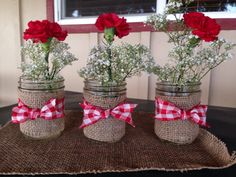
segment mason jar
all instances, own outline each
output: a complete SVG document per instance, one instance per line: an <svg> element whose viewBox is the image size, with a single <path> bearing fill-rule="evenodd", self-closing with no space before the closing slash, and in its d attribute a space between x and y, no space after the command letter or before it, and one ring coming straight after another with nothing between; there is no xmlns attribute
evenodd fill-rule
<svg viewBox="0 0 236 177"><path fill-rule="evenodd" d="M94 106L99 107L105 110L114 108L116 106L120 103L124 102L126 98L126 83L124 82L120 84L112 84L105 86L96 81L89 80L85 80L84 83L84 88L83 95L85 100ZM125 130L126 124L125 122L114 118L114 117L110 115L107 119L101 119L97 122L93 124L83 128L84 135L88 138L99 141L106 142L116 142L120 140L125 134Z"/></svg>
<svg viewBox="0 0 236 177"><path fill-rule="evenodd" d="M188 110L199 104L201 100L201 90L200 88L201 84L199 83L186 85L181 87L165 82L157 82L156 85L156 97L174 104L179 108L184 110ZM199 125L191 120L190 119L184 120L179 119L177 120L164 121L156 119L155 118L155 123L154 127L155 133L160 139L179 144L189 144L193 142L195 140L199 133Z"/></svg>
<svg viewBox="0 0 236 177"><path fill-rule="evenodd" d="M37 108L41 109L51 98L62 99L64 98L64 80L62 77L58 79L54 80L35 81L27 79L23 77L20 77L18 88L18 95L21 100L24 104L30 108ZM28 119L25 123L20 123L20 131L27 137L35 139L44 139L53 138L57 137L63 132L65 124L64 122L64 118L59 118L50 120L46 120L42 118L38 118L34 120L32 120Z"/></svg>

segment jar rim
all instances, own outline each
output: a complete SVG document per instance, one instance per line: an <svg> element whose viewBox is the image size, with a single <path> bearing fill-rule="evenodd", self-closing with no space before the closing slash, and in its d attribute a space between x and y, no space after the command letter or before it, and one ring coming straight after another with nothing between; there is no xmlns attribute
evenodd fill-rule
<svg viewBox="0 0 236 177"><path fill-rule="evenodd" d="M18 83L26 83L31 84L29 83L39 84L54 83L64 82L65 81L63 77L61 76L58 78L51 80L33 80L23 76L20 76L19 79Z"/></svg>
<svg viewBox="0 0 236 177"><path fill-rule="evenodd" d="M161 85L172 86L181 87L192 86L196 86L201 85L201 82L191 83L186 84L184 85L180 85L176 84L166 81L157 81L156 84Z"/></svg>
<svg viewBox="0 0 236 177"><path fill-rule="evenodd" d="M26 77L20 77L18 83L18 89L35 91L39 91L52 90L64 89L65 85L64 84L64 78L62 77L56 78L58 79L48 80L33 80Z"/></svg>
<svg viewBox="0 0 236 177"><path fill-rule="evenodd" d="M124 81L121 83L109 83L106 85L102 85L99 81L90 79L86 79L85 81L84 79L84 84L88 83L94 86L97 86L102 87L100 86L105 87L112 87L125 86L128 84Z"/></svg>

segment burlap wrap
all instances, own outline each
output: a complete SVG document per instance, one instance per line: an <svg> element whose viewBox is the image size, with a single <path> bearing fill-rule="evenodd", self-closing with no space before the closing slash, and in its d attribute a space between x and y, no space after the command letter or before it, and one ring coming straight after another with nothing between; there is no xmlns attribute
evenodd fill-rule
<svg viewBox="0 0 236 177"><path fill-rule="evenodd" d="M28 120L24 123L20 123L20 130L26 137L36 139L45 139L58 137L62 132L64 129L64 118L60 118L52 120L45 120L41 118L39 118L35 120ZM64 89L60 89L47 91L36 91L21 89L19 87L18 91L18 95L19 97L23 102L25 104L29 107L34 108L42 108L45 103L50 99L53 98L62 99L64 96Z"/></svg>
<svg viewBox="0 0 236 177"><path fill-rule="evenodd" d="M110 116L106 119L102 119L97 122L94 124L88 126L83 129L84 135L88 138L99 141L112 143L118 141L125 135L125 131L126 123L123 121L115 119L113 116ZM101 107L101 108L105 109L109 109L113 108L119 104L119 103L124 102L126 98L126 94L119 94L119 92L113 93L114 95L107 96L107 93L104 93L104 95L95 95L96 94L96 90L94 90L94 94L92 92L88 92L84 90L84 91L83 95L86 101L95 106ZM84 84L88 84L90 83L86 83Z"/></svg>
<svg viewBox="0 0 236 177"><path fill-rule="evenodd" d="M193 142L195 140L199 133L199 125L195 123L191 120L181 120L165 121L157 120L156 118L154 128L156 134L160 139L179 144L189 144ZM201 91L193 93L189 93L189 95L181 96L172 96L170 95L168 96L156 93L156 97L157 97L175 104L175 105L181 109L188 110L200 103L201 95Z"/></svg>

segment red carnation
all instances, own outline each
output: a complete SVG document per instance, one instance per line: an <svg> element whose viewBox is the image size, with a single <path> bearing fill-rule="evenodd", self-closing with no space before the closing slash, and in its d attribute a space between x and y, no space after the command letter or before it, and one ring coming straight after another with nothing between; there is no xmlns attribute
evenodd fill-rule
<svg viewBox="0 0 236 177"><path fill-rule="evenodd" d="M126 18L125 20L123 16L119 21L118 23L117 21L116 28L116 33L115 33L119 38L123 38L121 37L128 35L130 30L128 23L126 22Z"/></svg>
<svg viewBox="0 0 236 177"><path fill-rule="evenodd" d="M50 36L50 37L54 37L58 39L60 41L64 41L67 36L67 31L62 31L62 30L61 26L57 23L53 22L54 23L49 23L48 26L48 32Z"/></svg>
<svg viewBox="0 0 236 177"><path fill-rule="evenodd" d="M212 19L208 17L205 17L204 21L202 22L201 27L192 31L193 34L199 36L200 39L201 37L201 39L206 41L207 42L213 41L219 38L217 37L221 29L221 26L218 24L217 24L215 19Z"/></svg>
<svg viewBox="0 0 236 177"><path fill-rule="evenodd" d="M189 12L191 13L184 14L184 21L187 27L191 28L192 30L192 34L196 35L203 40L204 40L207 42L213 41L217 39L218 38L217 36L219 33L221 29L220 25L216 23L216 20L209 18L211 17L204 16L204 14L197 12Z"/></svg>
<svg viewBox="0 0 236 177"><path fill-rule="evenodd" d="M184 19L184 21L186 25L187 26L193 29L199 28L201 25L201 24L205 17L203 13L195 12L190 12L192 13L188 13L183 15Z"/></svg>
<svg viewBox="0 0 236 177"><path fill-rule="evenodd" d="M37 42L41 41L43 43L47 42L47 41L49 37L48 32L47 34L46 26L47 24L43 22L36 20L38 21L30 21L28 24L28 26L29 28L25 30L24 34L24 38L25 40L32 39L33 39L33 41L37 43Z"/></svg>
<svg viewBox="0 0 236 177"><path fill-rule="evenodd" d="M27 24L29 28L25 30L24 34L24 38L25 40L32 39L35 43L40 42L45 43L47 42L49 38L53 38L54 37L58 39L60 41L64 41L67 35L67 31L62 31L62 30L59 24L46 20L40 21L36 20L38 21L31 21Z"/></svg>
<svg viewBox="0 0 236 177"><path fill-rule="evenodd" d="M98 29L102 31L103 31L108 28L114 28L115 30L115 35L119 37L120 38L129 34L130 29L128 24L124 18L120 18L114 13L105 13L101 15L100 15L97 20L95 24Z"/></svg>

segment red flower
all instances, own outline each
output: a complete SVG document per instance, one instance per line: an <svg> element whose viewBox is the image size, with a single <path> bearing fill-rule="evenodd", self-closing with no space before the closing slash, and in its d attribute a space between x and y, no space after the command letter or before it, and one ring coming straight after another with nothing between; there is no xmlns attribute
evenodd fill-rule
<svg viewBox="0 0 236 177"><path fill-rule="evenodd" d="M67 31L62 31L61 26L57 23L54 22L52 23L49 22L48 27L48 32L50 37L54 37L58 39L60 41L64 41L67 36Z"/></svg>
<svg viewBox="0 0 236 177"><path fill-rule="evenodd" d="M212 19L208 17L205 17L204 21L202 21L201 27L192 31L192 34L199 36L200 39L201 37L201 39L206 41L207 42L213 41L219 38L216 36L218 35L221 29L221 26L218 24L217 24L215 19Z"/></svg>
<svg viewBox="0 0 236 177"><path fill-rule="evenodd" d="M188 13L183 15L184 19L184 21L186 25L187 26L194 29L199 28L201 26L201 22L203 21L205 17L203 13L195 12L190 12L192 13Z"/></svg>
<svg viewBox="0 0 236 177"><path fill-rule="evenodd" d="M115 30L115 35L119 37L120 38L129 34L130 29L128 24L124 18L120 18L114 13L105 13L101 15L100 15L97 20L95 24L98 29L102 31L104 31L105 28L114 28Z"/></svg>
<svg viewBox="0 0 236 177"><path fill-rule="evenodd" d="M38 21L38 20L36 21L30 21L28 24L28 26L29 28L25 30L24 34L24 38L25 40L32 39L33 39L34 42L38 42L41 41L43 43L47 42L47 41L49 37L46 31L46 25L48 25L44 22Z"/></svg>
<svg viewBox="0 0 236 177"><path fill-rule="evenodd" d="M116 31L115 29L116 33L115 33L119 38L123 38L121 37L128 35L130 30L128 23L127 24L126 19L123 18L125 17L122 17L119 22L119 23L116 24Z"/></svg>
<svg viewBox="0 0 236 177"><path fill-rule="evenodd" d="M24 34L24 38L25 40L32 39L35 43L40 42L45 43L47 42L49 38L53 38L54 37L58 39L60 41L64 41L67 35L67 31L62 31L62 30L59 24L46 20L40 21L36 20L38 21L31 21L27 24L29 28L25 30Z"/></svg>
<svg viewBox="0 0 236 177"><path fill-rule="evenodd" d="M203 40L204 40L207 42L213 41L219 38L216 36L218 35L221 29L220 25L216 23L216 20L209 18L211 17L204 16L204 14L197 12L192 12L190 13L184 14L184 21L187 27L193 28L192 29L192 34L196 35Z"/></svg>

